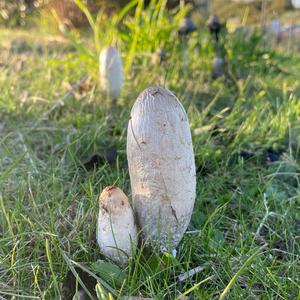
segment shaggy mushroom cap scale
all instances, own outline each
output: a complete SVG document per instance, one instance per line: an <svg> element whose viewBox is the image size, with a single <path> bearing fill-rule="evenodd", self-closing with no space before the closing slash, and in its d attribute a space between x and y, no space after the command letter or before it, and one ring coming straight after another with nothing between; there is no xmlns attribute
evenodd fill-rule
<svg viewBox="0 0 300 300"><path fill-rule="evenodd" d="M114 99L120 95L123 82L123 69L121 57L117 48L112 46L106 47L101 51L99 59L99 63L100 83L102 89L105 94Z"/></svg>
<svg viewBox="0 0 300 300"><path fill-rule="evenodd" d="M104 189L100 196L99 203L99 210L98 223L97 238L98 244L102 253L116 262L121 265L125 265L128 261L128 257L132 254L132 249L134 252L137 244L137 228L135 222L133 211L126 196L121 189L111 186Z"/></svg>
<svg viewBox="0 0 300 300"><path fill-rule="evenodd" d="M128 127L127 146L127 153L134 208L137 215L138 221L146 241L158 243L163 248L167 249L170 243L173 249L180 241L190 221L195 199L196 180L194 156L189 123L184 108L175 96L169 91L160 87L150 87L140 94L132 109Z"/></svg>

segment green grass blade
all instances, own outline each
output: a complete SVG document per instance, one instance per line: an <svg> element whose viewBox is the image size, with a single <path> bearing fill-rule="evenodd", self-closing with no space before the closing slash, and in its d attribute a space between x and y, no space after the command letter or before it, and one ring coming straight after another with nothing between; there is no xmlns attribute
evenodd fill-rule
<svg viewBox="0 0 300 300"><path fill-rule="evenodd" d="M263 249L267 247L267 243L259 248L249 257L238 271L232 278L227 285L224 290L221 294L219 298L219 300L221 300L225 298L229 292L232 287L235 283L240 275L245 271L247 267L252 261Z"/></svg>

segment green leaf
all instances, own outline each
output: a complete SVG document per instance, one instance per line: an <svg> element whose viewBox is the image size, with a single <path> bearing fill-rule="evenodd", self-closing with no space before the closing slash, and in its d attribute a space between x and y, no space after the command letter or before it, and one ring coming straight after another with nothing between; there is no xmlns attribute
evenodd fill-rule
<svg viewBox="0 0 300 300"><path fill-rule="evenodd" d="M116 286L114 287L120 288L127 279L127 273L116 265L110 262L107 262L103 260L98 260L91 265L91 267L95 273L99 275L102 279L110 284Z"/></svg>

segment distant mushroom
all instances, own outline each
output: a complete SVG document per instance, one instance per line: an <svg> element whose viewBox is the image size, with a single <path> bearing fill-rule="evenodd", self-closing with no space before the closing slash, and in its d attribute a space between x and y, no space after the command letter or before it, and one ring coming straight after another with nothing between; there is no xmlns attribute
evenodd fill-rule
<svg viewBox="0 0 300 300"><path fill-rule="evenodd" d="M207 24L211 34L214 36L216 43L218 43L219 39L219 33L221 29L222 26L219 17L216 15L214 15L210 17Z"/></svg>
<svg viewBox="0 0 300 300"><path fill-rule="evenodd" d="M126 265L131 254L134 254L137 244L137 228L135 223L133 211L127 197L121 189L113 186L107 186L102 192L99 199L99 210L97 234L97 239L101 252L107 257L122 266Z"/></svg>
<svg viewBox="0 0 300 300"><path fill-rule="evenodd" d="M196 182L195 163L190 128L186 112L177 98L168 90L161 87L150 87L143 91L138 97L131 111L131 117L128 125L127 142L127 154L134 209L145 241L160 246L161 250L174 250L182 238L190 221L196 194Z"/></svg>
<svg viewBox="0 0 300 300"><path fill-rule="evenodd" d="M179 24L178 33L178 34L181 38L181 42L183 50L183 59L184 67L186 68L188 64L189 58L188 58L187 39L188 35L193 32L197 29L194 23L191 18L187 17L186 17L182 19L181 20Z"/></svg>
<svg viewBox="0 0 300 300"><path fill-rule="evenodd" d="M105 97L109 98L111 103L111 107L114 106L117 98L120 95L123 82L123 68L122 63L121 56L116 46L109 46L111 47L106 47L101 51L99 59L100 84Z"/></svg>
<svg viewBox="0 0 300 300"><path fill-rule="evenodd" d="M195 31L197 29L194 23L191 18L187 17L185 17L180 21L179 25L178 34L181 36L186 36L191 33Z"/></svg>
<svg viewBox="0 0 300 300"><path fill-rule="evenodd" d="M216 79L222 76L224 71L223 69L224 67L224 59L218 56L213 59L212 74L212 78L215 79Z"/></svg>

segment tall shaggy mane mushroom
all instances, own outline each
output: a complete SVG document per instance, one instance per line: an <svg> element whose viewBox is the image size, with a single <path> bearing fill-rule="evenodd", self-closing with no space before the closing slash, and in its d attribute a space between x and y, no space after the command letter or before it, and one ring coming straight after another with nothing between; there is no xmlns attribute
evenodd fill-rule
<svg viewBox="0 0 300 300"><path fill-rule="evenodd" d="M146 242L152 242L159 245L164 249L168 249L170 244L173 249L178 245L189 223L194 204L196 183L195 174L195 166L191 135L188 119L183 106L172 92L161 87L149 87L139 95L131 111L131 117L128 124L127 145L127 154L131 184L134 209L143 235Z"/></svg>

